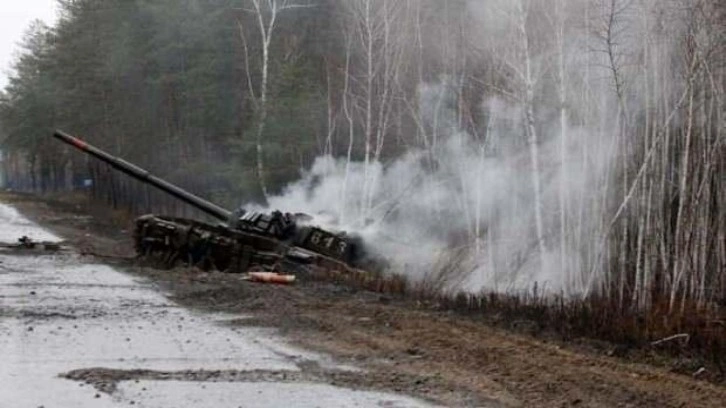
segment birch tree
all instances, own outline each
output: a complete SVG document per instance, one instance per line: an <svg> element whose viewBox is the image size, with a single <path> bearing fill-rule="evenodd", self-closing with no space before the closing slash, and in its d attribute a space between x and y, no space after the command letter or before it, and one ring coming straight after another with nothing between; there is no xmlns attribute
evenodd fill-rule
<svg viewBox="0 0 726 408"><path fill-rule="evenodd" d="M299 4L289 0L249 0L252 8L246 10L254 16L259 34L261 45L261 64L260 68L261 78L258 92L255 93L250 76L248 46L245 32L242 23L237 23L243 43L247 68L247 76L250 93L257 113L257 124L255 136L256 164L256 171L262 193L266 201L269 196L266 179L263 138L267 120L268 110L270 64L270 50L280 15L291 10L312 7L308 4Z"/></svg>
<svg viewBox="0 0 726 408"><path fill-rule="evenodd" d="M357 100L359 120L363 135L363 154L364 176L363 197L360 197L360 218L365 219L371 209L377 181L370 169L380 161L394 113L393 103L396 97L405 45L402 31L405 26L402 21L405 9L404 2L389 0L347 0L344 6L345 14L343 26L346 31L346 80L345 87L346 93ZM350 124L351 118L351 106L345 105L346 115Z"/></svg>
<svg viewBox="0 0 726 408"><path fill-rule="evenodd" d="M529 150L531 165L531 173L533 188L536 241L540 257L540 265L544 266L545 243L543 213L543 207L539 145L539 141L534 112L534 102L536 81L532 58L528 28L528 19L531 6L531 0L515 0L515 23L519 41L517 45L519 52L519 67L512 66L517 74L521 83L521 92Z"/></svg>

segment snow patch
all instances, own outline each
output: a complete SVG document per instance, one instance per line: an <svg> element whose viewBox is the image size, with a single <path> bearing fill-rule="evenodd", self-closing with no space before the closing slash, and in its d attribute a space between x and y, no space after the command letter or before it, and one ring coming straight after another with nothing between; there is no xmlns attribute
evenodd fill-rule
<svg viewBox="0 0 726 408"><path fill-rule="evenodd" d="M23 236L27 236L35 241L44 241L59 242L61 239L48 231L41 228L23 216L14 208L4 204L0 204L0 242L5 243L16 243L17 239Z"/></svg>

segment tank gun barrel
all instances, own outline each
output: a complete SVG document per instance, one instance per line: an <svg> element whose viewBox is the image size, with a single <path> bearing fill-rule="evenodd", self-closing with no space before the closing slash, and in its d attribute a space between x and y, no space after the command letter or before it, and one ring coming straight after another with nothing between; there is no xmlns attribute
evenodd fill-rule
<svg viewBox="0 0 726 408"><path fill-rule="evenodd" d="M89 144L84 141L59 130L54 131L54 137L110 165L114 168L140 181L151 185L216 218L226 223L230 220L232 213L225 209L186 191L181 188L158 177L139 167L120 158L111 155L104 151Z"/></svg>

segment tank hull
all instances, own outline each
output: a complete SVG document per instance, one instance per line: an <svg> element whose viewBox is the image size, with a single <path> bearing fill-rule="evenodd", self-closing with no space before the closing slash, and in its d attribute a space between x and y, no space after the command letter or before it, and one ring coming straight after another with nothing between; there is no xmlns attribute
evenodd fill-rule
<svg viewBox="0 0 726 408"><path fill-rule="evenodd" d="M351 269L350 265L335 258L265 236L227 228L189 219L160 216L151 214L140 217L136 220L134 235L134 246L139 256L154 261L155 267L172 268L178 266L192 266L204 270L217 270L229 273L242 273L250 271L272 271L288 273L307 273L313 268L335 269L342 272Z"/></svg>

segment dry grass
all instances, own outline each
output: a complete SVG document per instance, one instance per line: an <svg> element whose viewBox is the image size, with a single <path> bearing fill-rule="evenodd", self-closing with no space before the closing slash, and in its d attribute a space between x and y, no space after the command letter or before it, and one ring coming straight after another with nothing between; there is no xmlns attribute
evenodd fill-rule
<svg viewBox="0 0 726 408"><path fill-rule="evenodd" d="M692 303L671 311L667 299L654 299L652 308L641 310L626 304L621 305L617 299L595 294L583 299L567 299L562 296L543 295L535 289L526 293L513 294L493 293L470 293L435 290L442 288L440 276L414 283L402 276L373 274L357 271L345 273L327 271L316 274L317 278L389 295L394 295L413 300L434 309L452 311L467 317L481 317L488 321L504 322L510 328L523 329L532 334L554 334L559 339L566 342L583 339L608 342L610 354L628 354L632 352L669 358L688 360L691 364L679 371L690 374L702 366L710 367L712 381L724 381L726 377L726 309L716 306L709 309L698 308Z"/></svg>

